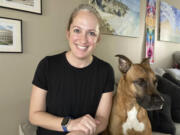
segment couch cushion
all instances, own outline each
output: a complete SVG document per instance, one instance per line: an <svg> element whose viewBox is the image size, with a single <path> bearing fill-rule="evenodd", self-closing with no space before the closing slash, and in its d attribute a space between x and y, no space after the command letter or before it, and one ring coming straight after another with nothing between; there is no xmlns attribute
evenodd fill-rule
<svg viewBox="0 0 180 135"><path fill-rule="evenodd" d="M171 74L167 72L168 73L164 73L163 76L165 78L174 83L180 87L180 80L178 80L173 76L171 75L173 74Z"/></svg>
<svg viewBox="0 0 180 135"><path fill-rule="evenodd" d="M164 99L165 101L163 107L163 109L154 111L148 111L148 115L151 123L152 128L152 132L153 131L164 133L172 134L174 135L175 133L175 126L172 120L171 113L170 108L171 110L171 99L168 95L164 94L161 94L161 95Z"/></svg>
<svg viewBox="0 0 180 135"><path fill-rule="evenodd" d="M163 77L157 76L158 80L158 87L157 87L160 92L168 95L171 97L171 112L172 118L174 122L180 123L180 87L167 79Z"/></svg>
<svg viewBox="0 0 180 135"><path fill-rule="evenodd" d="M152 132L152 135L170 135L172 134L168 134L157 132Z"/></svg>
<svg viewBox="0 0 180 135"><path fill-rule="evenodd" d="M166 71L164 72L166 72L172 75L172 76L178 80L180 80L180 69L174 68L168 68L164 70Z"/></svg>

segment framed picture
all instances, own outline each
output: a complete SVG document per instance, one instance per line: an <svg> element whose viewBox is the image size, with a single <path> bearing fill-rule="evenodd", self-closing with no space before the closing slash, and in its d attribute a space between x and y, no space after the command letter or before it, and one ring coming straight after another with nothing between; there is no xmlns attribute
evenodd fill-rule
<svg viewBox="0 0 180 135"><path fill-rule="evenodd" d="M161 1L160 6L160 24L159 28L160 32L159 39L162 41L167 41L171 42L180 43L180 10L172 6L165 2Z"/></svg>
<svg viewBox="0 0 180 135"><path fill-rule="evenodd" d="M22 53L22 20L9 18L0 17L0 52L7 52L18 53Z"/></svg>
<svg viewBox="0 0 180 135"><path fill-rule="evenodd" d="M41 16L42 12L42 0L0 0L0 7L12 9L17 10L28 12L38 14L40 14Z"/></svg>
<svg viewBox="0 0 180 135"><path fill-rule="evenodd" d="M114 35L127 36L134 37L138 37L139 35L140 16L140 0L89 0L89 4L96 8L100 15L102 19L102 33L107 34Z"/></svg>

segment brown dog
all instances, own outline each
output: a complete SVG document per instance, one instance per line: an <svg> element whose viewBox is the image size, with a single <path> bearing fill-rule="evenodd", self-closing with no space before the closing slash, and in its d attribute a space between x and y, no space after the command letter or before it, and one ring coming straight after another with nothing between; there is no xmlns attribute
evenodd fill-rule
<svg viewBox="0 0 180 135"><path fill-rule="evenodd" d="M126 57L122 55L117 55L118 58L119 56L119 69L122 73L123 74L119 82L117 91L115 97L114 95L112 110L110 118L110 121L107 130L102 134L105 135L151 135L152 133L151 126L146 110L155 110L162 109L163 103L163 99L159 94L156 88L157 82L156 77L149 64L149 59L145 59L139 64L134 64Z"/></svg>

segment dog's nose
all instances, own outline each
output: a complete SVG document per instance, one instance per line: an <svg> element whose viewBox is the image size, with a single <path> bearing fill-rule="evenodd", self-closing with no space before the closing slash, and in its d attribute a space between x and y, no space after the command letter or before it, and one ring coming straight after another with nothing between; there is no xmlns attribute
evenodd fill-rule
<svg viewBox="0 0 180 135"><path fill-rule="evenodd" d="M158 95L152 95L152 97L151 97L154 104L158 106L162 106L164 102L164 98L162 96Z"/></svg>

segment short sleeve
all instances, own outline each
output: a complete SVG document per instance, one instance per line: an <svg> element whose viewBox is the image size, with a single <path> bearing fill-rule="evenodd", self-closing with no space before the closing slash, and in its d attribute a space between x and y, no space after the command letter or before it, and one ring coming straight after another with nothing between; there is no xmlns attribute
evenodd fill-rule
<svg viewBox="0 0 180 135"><path fill-rule="evenodd" d="M115 84L114 76L114 72L112 67L111 66L110 64L107 69L107 74L104 88L104 94L106 92L110 92L114 90L114 82Z"/></svg>
<svg viewBox="0 0 180 135"><path fill-rule="evenodd" d="M48 90L47 73L48 75L48 61L46 56L44 59L42 59L38 65L36 70L35 73L32 83L33 84L40 88L45 89L43 90Z"/></svg>

